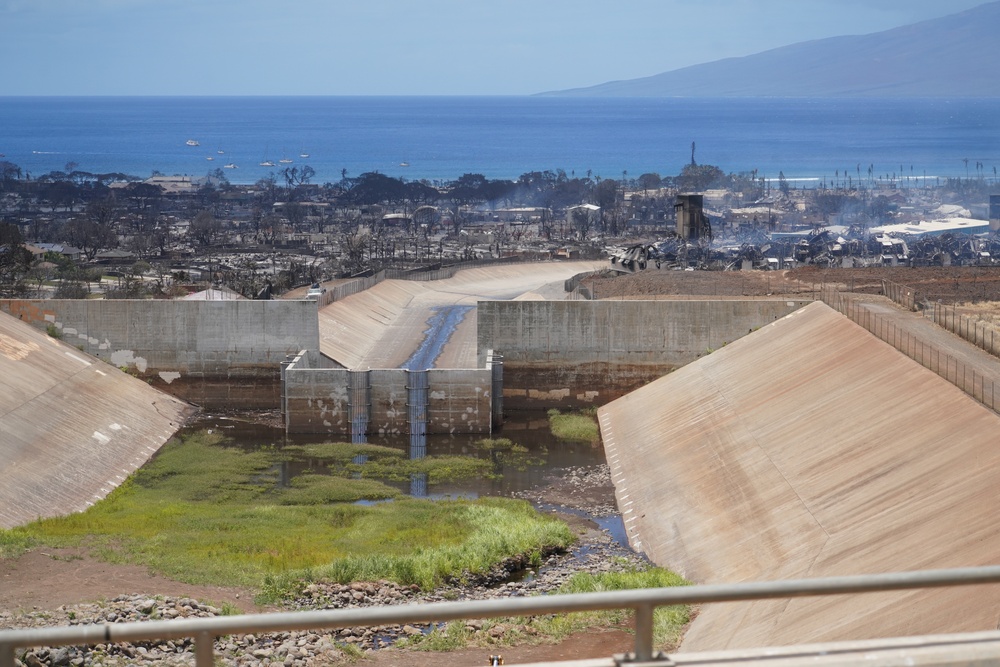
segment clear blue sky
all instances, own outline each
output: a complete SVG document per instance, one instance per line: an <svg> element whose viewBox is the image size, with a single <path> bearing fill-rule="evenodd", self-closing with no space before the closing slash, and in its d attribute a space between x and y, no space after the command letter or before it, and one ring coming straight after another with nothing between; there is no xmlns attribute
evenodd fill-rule
<svg viewBox="0 0 1000 667"><path fill-rule="evenodd" d="M636 78L727 57L742 56L797 42L847 34L865 34L942 16L984 3L980 0L551 0L183 0L0 0L0 95L518 95L599 84L611 80Z"/></svg>

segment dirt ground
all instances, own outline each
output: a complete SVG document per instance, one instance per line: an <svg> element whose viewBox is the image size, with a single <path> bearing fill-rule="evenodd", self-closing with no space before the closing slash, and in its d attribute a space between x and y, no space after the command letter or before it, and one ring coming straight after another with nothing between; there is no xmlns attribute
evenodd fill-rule
<svg viewBox="0 0 1000 667"><path fill-rule="evenodd" d="M685 271L648 269L634 274L619 274L611 272L584 282L598 299L674 297L723 297L813 296L824 284L837 286L840 290L880 294L882 279L915 288L919 299L955 304L1000 301L1000 266L906 267L883 267L848 269L824 269L808 266L790 270L733 272Z"/></svg>
<svg viewBox="0 0 1000 667"><path fill-rule="evenodd" d="M148 596L186 596L219 605L227 601L246 613L258 613L272 610L254 604L252 591L235 588L191 585L160 577L139 566L110 564L97 560L80 549L57 549L41 548L12 559L0 559L0 608L7 611L56 609L61 606L112 598L124 594L140 594ZM577 634L556 645L505 647L491 652L501 654L507 664L606 657L633 650L634 636L622 630L608 629ZM485 665L491 650L482 648L470 648L446 653L416 652L393 649L386 649L375 652L358 664L374 667L412 667L415 663L427 667L440 667Z"/></svg>

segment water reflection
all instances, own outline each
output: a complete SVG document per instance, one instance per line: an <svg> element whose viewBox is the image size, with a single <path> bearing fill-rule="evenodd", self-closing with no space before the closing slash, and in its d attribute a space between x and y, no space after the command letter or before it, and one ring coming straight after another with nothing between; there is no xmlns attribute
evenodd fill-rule
<svg viewBox="0 0 1000 667"><path fill-rule="evenodd" d="M413 433L410 436L409 459L413 460L425 458L427 455L427 437L426 433ZM423 498L428 497L428 478L427 473L413 473L411 476L410 489L410 495L414 497Z"/></svg>
<svg viewBox="0 0 1000 667"><path fill-rule="evenodd" d="M579 466L590 466L605 463L603 447L586 444L560 442L551 435L545 412L515 412L507 416L503 429L492 436L508 438L525 451L518 454L492 449L482 449L477 443L483 439L483 435L467 434L423 434L367 437L361 441L391 447L406 453L410 459L419 459L429 456L464 456L490 459L492 475L478 479L466 479L429 485L425 473L411 475L410 481L394 485L402 491L417 497L436 498L475 498L481 496L510 496L539 485L556 469ZM348 440L346 436L315 434L286 435L283 428L216 415L203 415L179 433L210 430L222 433L235 445L249 449L273 448L280 452L285 446L317 444ZM303 473L324 474L329 471L324 461L302 456L293 456L278 465L280 484L287 487L295 476ZM354 458L355 463L364 463L366 459L361 456Z"/></svg>

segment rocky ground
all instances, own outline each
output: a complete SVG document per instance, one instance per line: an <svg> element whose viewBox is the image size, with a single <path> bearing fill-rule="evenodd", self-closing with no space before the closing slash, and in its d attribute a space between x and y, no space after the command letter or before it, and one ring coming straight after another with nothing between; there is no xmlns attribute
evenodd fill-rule
<svg viewBox="0 0 1000 667"><path fill-rule="evenodd" d="M201 601L198 588L147 575L146 582L135 575L138 568L100 563L78 551L50 550L44 554L32 553L17 559L0 560L0 582L20 582L0 594L0 628L33 628L66 625L117 623L159 619L205 617L262 610L251 605L249 592L232 589L204 589L215 603ZM572 525L580 540L566 553L548 553L538 569L526 568L527 563L519 558L500 565L487 575L427 592L389 582L357 582L345 585L325 582L309 583L295 598L280 606L281 610L357 608L367 606L534 595L552 592L577 572L600 572L645 566L648 562L615 540L591 519L616 513L608 466L565 469L523 496L556 513ZM614 629L579 635L557 645L530 645L537 631L529 624L472 619L465 625L473 647L451 654L414 653L392 647L405 638L430 632L431 626L415 625L238 635L218 639L214 648L222 665L279 665L302 667L359 658L372 667L390 667L418 662L429 667L447 664L483 664L487 653L500 651L508 636L522 637L517 646L502 648L508 662L603 657L630 650L631 635ZM87 664L192 664L195 654L192 639L38 649L19 655L17 665L77 667ZM121 595L123 576L113 574L118 567L129 569L127 587L136 591ZM105 588L86 574L92 566L102 569ZM83 600L74 587L75 580L87 585ZM134 590L146 583L146 591ZM42 587L53 589L40 595Z"/></svg>

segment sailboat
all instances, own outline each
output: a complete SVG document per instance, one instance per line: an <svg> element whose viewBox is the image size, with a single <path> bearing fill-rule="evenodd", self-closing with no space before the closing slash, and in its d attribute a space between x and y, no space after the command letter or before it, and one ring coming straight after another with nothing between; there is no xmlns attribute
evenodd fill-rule
<svg viewBox="0 0 1000 667"><path fill-rule="evenodd" d="M275 163L267 158L267 152L265 149L265 155L263 160L259 164L259 166L266 167L272 167L276 166Z"/></svg>

